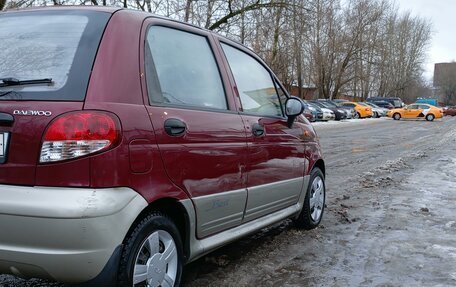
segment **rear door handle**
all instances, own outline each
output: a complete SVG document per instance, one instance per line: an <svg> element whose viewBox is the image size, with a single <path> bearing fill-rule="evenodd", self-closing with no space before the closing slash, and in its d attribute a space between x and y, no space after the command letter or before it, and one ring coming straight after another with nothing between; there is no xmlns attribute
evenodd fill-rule
<svg viewBox="0 0 456 287"><path fill-rule="evenodd" d="M184 134L186 130L186 123L178 119L170 118L172 119L167 119L164 124L165 131L168 135L173 136L180 136Z"/></svg>
<svg viewBox="0 0 456 287"><path fill-rule="evenodd" d="M265 130L263 126L257 123L254 123L252 127L252 131L253 135L258 137L263 135L265 131Z"/></svg>

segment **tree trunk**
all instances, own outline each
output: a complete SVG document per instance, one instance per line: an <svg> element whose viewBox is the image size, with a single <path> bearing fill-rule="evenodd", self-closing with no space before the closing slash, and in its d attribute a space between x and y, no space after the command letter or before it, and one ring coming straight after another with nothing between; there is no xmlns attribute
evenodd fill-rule
<svg viewBox="0 0 456 287"><path fill-rule="evenodd" d="M186 3L185 11L184 22L189 22L191 8L192 0L187 0Z"/></svg>

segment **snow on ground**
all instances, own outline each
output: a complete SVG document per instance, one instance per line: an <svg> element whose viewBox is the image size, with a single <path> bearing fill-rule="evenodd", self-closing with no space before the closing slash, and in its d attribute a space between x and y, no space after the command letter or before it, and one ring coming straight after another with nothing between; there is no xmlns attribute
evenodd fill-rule
<svg viewBox="0 0 456 287"><path fill-rule="evenodd" d="M313 126L322 127L329 127L342 126L353 125L368 124L372 124L380 122L378 121L392 120L391 118L383 117L381 118L376 118L356 119L349 119L338 121L332 120L334 121L321 122L323 121L313 122L312 124Z"/></svg>

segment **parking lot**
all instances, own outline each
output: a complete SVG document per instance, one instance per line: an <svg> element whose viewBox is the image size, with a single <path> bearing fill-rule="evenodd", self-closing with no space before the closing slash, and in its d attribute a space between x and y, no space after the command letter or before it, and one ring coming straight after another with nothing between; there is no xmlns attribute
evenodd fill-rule
<svg viewBox="0 0 456 287"><path fill-rule="evenodd" d="M446 118L433 122L378 119L329 123L317 123L315 127L320 137L327 165L327 209L321 228L311 231L301 231L294 228L291 222L284 222L275 227L230 245L194 263L187 268L185 286L456 286L456 224L453 210L456 197L456 118Z"/></svg>
<svg viewBox="0 0 456 287"><path fill-rule="evenodd" d="M456 118L446 118L432 122L383 119L374 119L321 123L314 124L321 142L327 167L327 209L320 227L311 231L302 231L294 228L291 221L286 221L222 248L187 266L184 273L184 286L422 286L456 286L456 220L453 212L456 195ZM0 276L0 286L61 286L33 280L25 281L6 276Z"/></svg>

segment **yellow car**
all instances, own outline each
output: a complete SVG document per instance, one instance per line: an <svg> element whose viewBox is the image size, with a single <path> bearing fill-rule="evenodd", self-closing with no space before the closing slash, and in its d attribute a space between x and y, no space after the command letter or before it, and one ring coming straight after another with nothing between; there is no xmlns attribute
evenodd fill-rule
<svg viewBox="0 0 456 287"><path fill-rule="evenodd" d="M388 112L387 117L391 117L395 120L400 120L401 118L412 119L425 119L428 121L432 121L436 118L443 118L443 110L432 105L420 103L415 103L402 108L393 109Z"/></svg>
<svg viewBox="0 0 456 287"><path fill-rule="evenodd" d="M356 113L354 117L355 118L363 118L372 117L373 114L372 109L371 107L364 103L354 102L341 102L340 105L351 107L355 109Z"/></svg>

